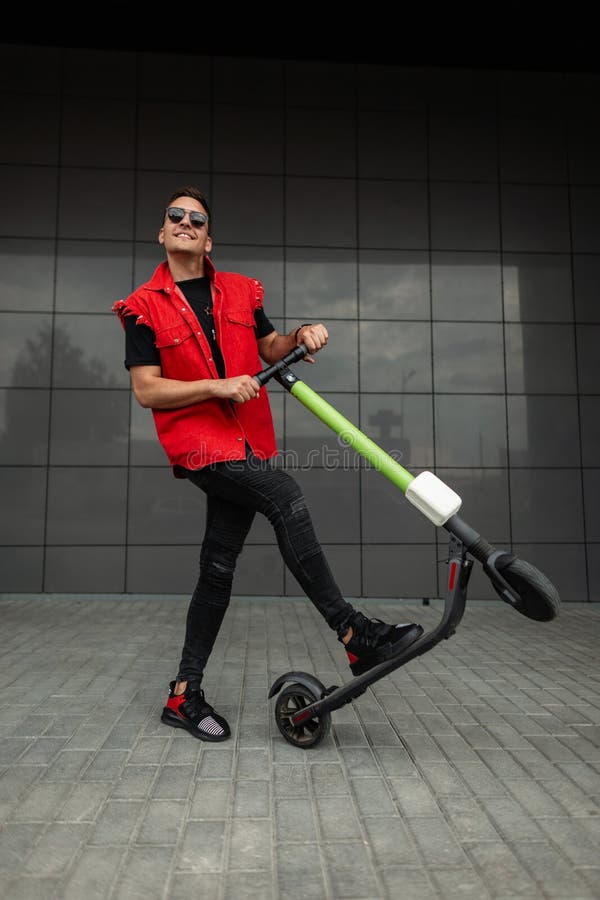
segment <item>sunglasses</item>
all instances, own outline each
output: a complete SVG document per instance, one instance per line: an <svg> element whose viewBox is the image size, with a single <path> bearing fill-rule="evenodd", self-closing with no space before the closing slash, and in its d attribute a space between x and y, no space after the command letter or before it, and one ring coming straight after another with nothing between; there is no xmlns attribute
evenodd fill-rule
<svg viewBox="0 0 600 900"><path fill-rule="evenodd" d="M190 223L194 228L199 229L208 222L208 216L202 212L186 209L185 208L172 206L167 208L166 213L170 221L175 224L182 222L185 217L186 213L189 214Z"/></svg>

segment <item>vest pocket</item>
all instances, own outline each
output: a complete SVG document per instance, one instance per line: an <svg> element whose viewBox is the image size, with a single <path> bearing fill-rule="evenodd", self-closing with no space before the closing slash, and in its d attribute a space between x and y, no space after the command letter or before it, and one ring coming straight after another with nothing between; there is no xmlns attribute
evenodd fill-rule
<svg viewBox="0 0 600 900"><path fill-rule="evenodd" d="M163 329L155 333L155 341L157 349L176 348L192 337L192 332L189 326L185 323L181 323L168 328Z"/></svg>
<svg viewBox="0 0 600 900"><path fill-rule="evenodd" d="M240 309L228 310L225 315L229 323L235 325L241 325L246 327L253 328L255 324L253 313L250 311L244 308Z"/></svg>

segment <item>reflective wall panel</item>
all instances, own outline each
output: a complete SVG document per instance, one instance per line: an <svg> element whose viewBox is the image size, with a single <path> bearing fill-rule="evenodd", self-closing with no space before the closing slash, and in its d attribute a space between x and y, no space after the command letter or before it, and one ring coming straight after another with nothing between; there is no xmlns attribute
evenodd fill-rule
<svg viewBox="0 0 600 900"><path fill-rule="evenodd" d="M298 364L298 375L412 474L433 470L462 497L461 516L487 538L536 564L559 586L564 602L600 601L600 186L599 83L595 77L553 72L474 70L166 53L0 46L0 102L5 126L0 155L0 183L5 211L0 230L0 593L191 593L196 582L206 505L202 491L173 477L156 436L152 414L134 400L124 363L124 334L110 307L148 279L164 255L157 239L165 202L176 187L196 183L211 202L214 265L259 279L265 287L265 309L276 330L289 332L304 322L325 322L330 341L313 366ZM446 590L446 535L405 501L401 491L274 382L268 386L279 450L274 462L300 482L336 579L348 597L437 598ZM270 522L259 516L253 524L236 573L234 591L241 595L299 595L302 589L285 569ZM496 598L479 568L469 585L472 600Z"/></svg>

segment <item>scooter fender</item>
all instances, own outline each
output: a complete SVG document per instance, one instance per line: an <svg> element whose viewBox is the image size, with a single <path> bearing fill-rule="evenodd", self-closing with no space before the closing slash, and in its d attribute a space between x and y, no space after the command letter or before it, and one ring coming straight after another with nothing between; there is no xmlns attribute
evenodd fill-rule
<svg viewBox="0 0 600 900"><path fill-rule="evenodd" d="M298 683L305 687L312 692L316 700L321 699L325 694L327 690L320 680L311 674L304 672L292 671L279 676L272 685L268 695L269 699L276 695L286 682L294 683Z"/></svg>

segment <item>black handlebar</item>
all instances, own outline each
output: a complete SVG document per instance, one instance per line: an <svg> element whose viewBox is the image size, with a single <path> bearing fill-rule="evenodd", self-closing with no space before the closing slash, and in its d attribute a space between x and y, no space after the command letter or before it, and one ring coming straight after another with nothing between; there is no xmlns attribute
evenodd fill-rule
<svg viewBox="0 0 600 900"><path fill-rule="evenodd" d="M261 387L284 368L303 359L308 354L308 349L304 344L300 344L292 351L282 359L260 371L252 376L260 385Z"/></svg>

